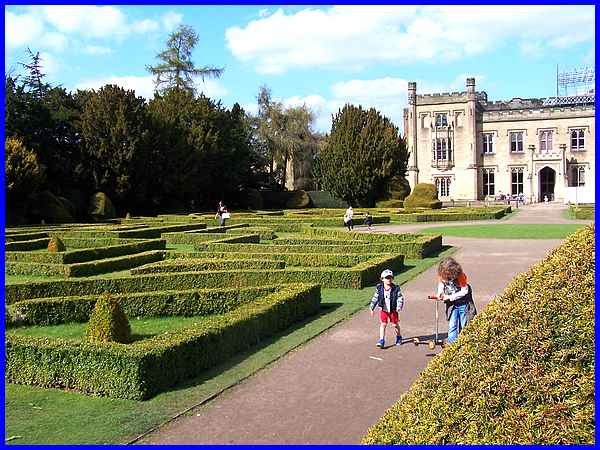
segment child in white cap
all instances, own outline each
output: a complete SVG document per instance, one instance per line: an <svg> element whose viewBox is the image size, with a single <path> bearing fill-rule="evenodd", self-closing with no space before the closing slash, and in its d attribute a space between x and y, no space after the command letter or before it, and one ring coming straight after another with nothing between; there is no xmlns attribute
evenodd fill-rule
<svg viewBox="0 0 600 450"><path fill-rule="evenodd" d="M380 316L380 337L376 347L383 348L385 344L385 332L388 321L392 323L396 330L396 345L402 345L402 338L398 321L398 313L402 310L404 303L404 299L400 287L392 282L394 277L392 270L386 269L381 274L381 278L382 282L377 285L371 300L370 307L371 316L374 317L374 311L377 306L381 307Z"/></svg>

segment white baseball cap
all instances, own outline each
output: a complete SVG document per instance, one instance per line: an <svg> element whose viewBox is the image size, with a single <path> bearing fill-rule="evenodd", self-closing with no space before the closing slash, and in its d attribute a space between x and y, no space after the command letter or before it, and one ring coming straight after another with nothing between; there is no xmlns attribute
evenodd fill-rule
<svg viewBox="0 0 600 450"><path fill-rule="evenodd" d="M386 269L381 273L381 277L382 279L388 277L394 277L394 275L392 271L388 269Z"/></svg>

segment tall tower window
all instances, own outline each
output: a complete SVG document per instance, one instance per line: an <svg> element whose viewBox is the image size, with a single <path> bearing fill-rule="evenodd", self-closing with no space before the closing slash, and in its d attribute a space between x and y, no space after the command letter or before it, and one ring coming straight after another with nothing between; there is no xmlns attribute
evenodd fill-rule
<svg viewBox="0 0 600 450"><path fill-rule="evenodd" d="M448 124L447 118L447 114L443 113L438 113L437 115L436 113L435 123L436 127L446 127Z"/></svg>
<svg viewBox="0 0 600 450"><path fill-rule="evenodd" d="M522 167L518 168L511 168L511 194L514 195L522 194L524 192L523 173L523 168Z"/></svg>
<svg viewBox="0 0 600 450"><path fill-rule="evenodd" d="M494 169L483 169L483 196L491 196L495 195L495 184Z"/></svg>
<svg viewBox="0 0 600 450"><path fill-rule="evenodd" d="M547 153L552 152L553 146L553 131L551 130L542 130L544 131L540 131L540 152Z"/></svg>
<svg viewBox="0 0 600 450"><path fill-rule="evenodd" d="M432 157L433 161L442 160L447 160L449 161L453 159L452 150L452 141L447 138L437 138L433 140Z"/></svg>
<svg viewBox="0 0 600 450"><path fill-rule="evenodd" d="M581 129L576 130L571 130L571 151L581 151L585 149L585 130Z"/></svg>
<svg viewBox="0 0 600 450"><path fill-rule="evenodd" d="M438 197L447 197L449 196L450 186L451 182L450 177L436 177L435 180L435 184L437 189Z"/></svg>
<svg viewBox="0 0 600 450"><path fill-rule="evenodd" d="M493 140L493 133L484 133L483 136L483 153L486 154L492 154L494 153Z"/></svg>
<svg viewBox="0 0 600 450"><path fill-rule="evenodd" d="M510 135L510 151L513 153L523 152L523 132L511 132Z"/></svg>

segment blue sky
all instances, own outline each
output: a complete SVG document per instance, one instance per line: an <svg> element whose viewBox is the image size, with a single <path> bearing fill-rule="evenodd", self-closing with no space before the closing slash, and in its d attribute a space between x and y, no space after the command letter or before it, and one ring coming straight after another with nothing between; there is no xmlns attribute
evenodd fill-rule
<svg viewBox="0 0 600 450"><path fill-rule="evenodd" d="M225 68L222 78L199 83L199 89L229 107L236 101L251 112L256 110L256 95L261 84L269 85L274 96L289 105L307 104L317 115L316 130L329 131L332 114L346 102L376 107L401 127L402 110L406 105L407 81L417 81L419 93L463 91L466 76L475 76L478 90L486 90L491 101L517 97L545 97L555 94L556 66L564 70L594 65L594 6L400 6L118 6L98 6L6 6L5 11L5 70L20 73L19 62L27 61L26 48L41 53L48 81L71 90L78 88L96 88L108 82L122 85L147 98L152 95L152 79L144 66L156 63L155 56L163 48L169 33L180 24L191 25L201 38L192 55L196 66L211 65Z"/></svg>

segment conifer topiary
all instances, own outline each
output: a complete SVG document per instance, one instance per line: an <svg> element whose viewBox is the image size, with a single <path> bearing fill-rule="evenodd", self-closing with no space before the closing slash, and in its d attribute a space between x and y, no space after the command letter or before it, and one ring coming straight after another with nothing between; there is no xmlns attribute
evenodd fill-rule
<svg viewBox="0 0 600 450"><path fill-rule="evenodd" d="M414 208L421 207L433 209L440 209L443 203L438 199L436 185L429 183L418 183L408 197L404 198L404 208Z"/></svg>
<svg viewBox="0 0 600 450"><path fill-rule="evenodd" d="M98 299L90 317L86 333L86 339L91 342L106 342L129 343L131 340L131 333L129 321L120 303L109 294L104 294Z"/></svg>
<svg viewBox="0 0 600 450"><path fill-rule="evenodd" d="M64 252L66 249L65 245L61 239L60 238L56 236L52 236L49 241L47 249L48 249L48 252Z"/></svg>

